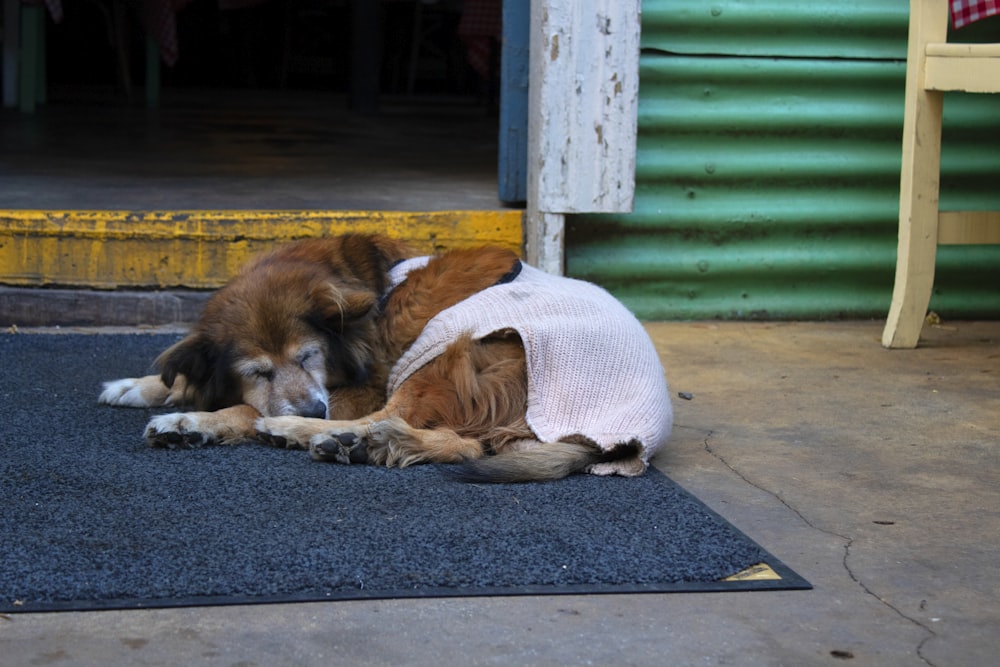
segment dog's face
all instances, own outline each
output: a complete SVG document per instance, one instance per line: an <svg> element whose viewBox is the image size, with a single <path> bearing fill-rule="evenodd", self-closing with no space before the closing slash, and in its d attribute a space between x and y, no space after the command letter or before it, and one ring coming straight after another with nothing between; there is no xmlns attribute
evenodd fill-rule
<svg viewBox="0 0 1000 667"><path fill-rule="evenodd" d="M291 415L325 418L329 413L331 389L362 384L367 378L371 360L370 340L376 293L365 289L340 285L308 266L283 266L242 276L213 296L192 333L162 354L158 361L163 382L170 387L179 374L185 377L188 399L197 409L212 410L239 404L249 404L266 417Z"/></svg>
<svg viewBox="0 0 1000 667"><path fill-rule="evenodd" d="M296 340L289 340L285 349L279 354L273 354L260 350L254 352L237 354L231 363L232 369L237 378L242 402L251 405L264 416L276 416L293 415L326 419L329 407L329 391L327 387L327 345L320 337L307 336Z"/></svg>

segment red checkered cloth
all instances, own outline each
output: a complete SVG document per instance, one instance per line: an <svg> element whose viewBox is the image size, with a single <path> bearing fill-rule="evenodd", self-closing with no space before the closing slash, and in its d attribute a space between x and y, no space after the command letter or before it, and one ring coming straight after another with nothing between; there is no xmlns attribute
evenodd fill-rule
<svg viewBox="0 0 1000 667"><path fill-rule="evenodd" d="M1000 0L951 0L951 14L954 28L958 29L971 23L1000 13Z"/></svg>
<svg viewBox="0 0 1000 667"><path fill-rule="evenodd" d="M143 8L143 20L148 34L152 36L159 47L162 60L169 66L173 66L179 58L176 14L193 0L141 0ZM264 4L267 0L218 0L219 10L227 10ZM45 0L56 2L60 0Z"/></svg>

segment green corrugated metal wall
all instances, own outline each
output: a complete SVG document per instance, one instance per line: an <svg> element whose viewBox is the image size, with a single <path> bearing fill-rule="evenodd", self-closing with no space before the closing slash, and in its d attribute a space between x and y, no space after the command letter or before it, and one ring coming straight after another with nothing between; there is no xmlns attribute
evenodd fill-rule
<svg viewBox="0 0 1000 667"><path fill-rule="evenodd" d="M822 4L798 0L645 0L643 4L643 53L641 58L636 204L632 215L571 216L567 221L566 247L567 273L603 284L645 319L885 317L891 296L895 257L908 2L904 0L856 0ZM1000 96L946 95L941 207L1000 211ZM1000 317L1000 246L947 246L940 248L932 307L945 317ZM959 40L979 41L1000 23L986 21L958 33Z"/></svg>

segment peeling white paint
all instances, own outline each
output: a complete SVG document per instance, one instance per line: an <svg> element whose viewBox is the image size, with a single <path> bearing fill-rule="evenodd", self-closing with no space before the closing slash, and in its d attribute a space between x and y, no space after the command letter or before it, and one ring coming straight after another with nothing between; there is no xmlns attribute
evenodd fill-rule
<svg viewBox="0 0 1000 667"><path fill-rule="evenodd" d="M562 271L562 216L568 213L629 212L634 201L640 19L640 0L531 0L531 65L529 95L527 248L529 257L548 272ZM553 245L556 238L559 242L558 252ZM558 253L549 259L547 252Z"/></svg>
<svg viewBox="0 0 1000 667"><path fill-rule="evenodd" d="M533 36L550 45L547 58L533 63L531 85L529 146L534 138L532 154L547 158L538 166L538 209L550 213L625 212L631 210L634 192L635 146L637 117L640 4L638 0L534 0L533 5ZM600 128L597 143L591 139L596 128ZM534 11L544 4L547 11ZM626 187L614 187L620 180Z"/></svg>

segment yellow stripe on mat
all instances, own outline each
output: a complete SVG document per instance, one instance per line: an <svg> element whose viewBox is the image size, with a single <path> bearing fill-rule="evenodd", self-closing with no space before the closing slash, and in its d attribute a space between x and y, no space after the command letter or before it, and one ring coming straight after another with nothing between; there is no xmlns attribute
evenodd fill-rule
<svg viewBox="0 0 1000 667"><path fill-rule="evenodd" d="M425 253L486 244L500 245L522 254L522 212L518 210L412 212L354 211L37 211L0 210L0 283L19 286L61 285L108 289L121 287L162 288L214 288L223 284L250 255L292 240L336 235L350 232L383 234L409 242L418 250Z"/></svg>
<svg viewBox="0 0 1000 667"><path fill-rule="evenodd" d="M781 576L776 573L767 563L761 563L752 566L740 572L725 578L723 581L751 581L774 580L780 580Z"/></svg>

